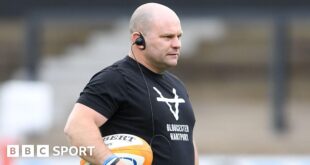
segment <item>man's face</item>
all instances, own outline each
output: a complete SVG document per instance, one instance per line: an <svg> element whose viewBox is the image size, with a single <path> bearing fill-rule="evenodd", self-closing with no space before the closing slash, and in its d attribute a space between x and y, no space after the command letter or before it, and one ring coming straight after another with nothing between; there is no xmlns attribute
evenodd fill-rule
<svg viewBox="0 0 310 165"><path fill-rule="evenodd" d="M177 65L177 62L180 55L181 42L180 38L182 34L181 24L178 18L172 17L174 18L169 18L155 19L153 25L148 31L145 37L146 43L145 55L148 63L157 70L162 71L166 70L166 69Z"/></svg>

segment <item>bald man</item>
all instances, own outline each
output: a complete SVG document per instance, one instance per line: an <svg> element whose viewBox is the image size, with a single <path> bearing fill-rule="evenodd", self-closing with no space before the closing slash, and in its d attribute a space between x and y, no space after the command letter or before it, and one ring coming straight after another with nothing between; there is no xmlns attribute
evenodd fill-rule
<svg viewBox="0 0 310 165"><path fill-rule="evenodd" d="M65 132L72 146L96 146L92 153L81 157L92 164L101 165L111 164L124 165L124 162L113 154L102 141L102 137L113 134L122 133L132 134L140 137L146 140L150 145L153 151L153 165L191 165L198 164L198 156L193 137L193 131L195 123L195 119L191 104L186 90L182 82L166 69L176 66L180 55L182 30L180 21L176 13L169 8L163 5L155 3L147 3L137 8L132 15L129 26L130 32L131 47L128 56L95 74L81 93L69 117L65 128Z"/></svg>

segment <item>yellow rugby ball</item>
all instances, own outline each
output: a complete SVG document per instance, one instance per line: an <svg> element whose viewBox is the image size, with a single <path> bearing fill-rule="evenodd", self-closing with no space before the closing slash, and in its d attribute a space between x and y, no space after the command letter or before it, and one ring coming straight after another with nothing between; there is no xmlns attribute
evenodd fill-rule
<svg viewBox="0 0 310 165"><path fill-rule="evenodd" d="M134 135L128 134L115 134L103 137L104 142L111 151L120 158L121 158L124 163L125 161L127 165L151 165L153 160L153 154L152 150L150 146L146 141L139 137ZM80 165L92 165L84 160L81 160Z"/></svg>

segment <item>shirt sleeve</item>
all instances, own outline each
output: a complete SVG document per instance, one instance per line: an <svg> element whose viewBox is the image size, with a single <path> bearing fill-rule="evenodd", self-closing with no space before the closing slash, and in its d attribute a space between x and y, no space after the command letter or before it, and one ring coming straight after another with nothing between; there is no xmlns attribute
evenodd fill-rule
<svg viewBox="0 0 310 165"><path fill-rule="evenodd" d="M116 112L123 102L126 89L124 80L121 74L117 70L109 68L101 71L94 75L86 86L80 94L80 96L77 101L77 102L87 106L93 109L104 116L109 119Z"/></svg>

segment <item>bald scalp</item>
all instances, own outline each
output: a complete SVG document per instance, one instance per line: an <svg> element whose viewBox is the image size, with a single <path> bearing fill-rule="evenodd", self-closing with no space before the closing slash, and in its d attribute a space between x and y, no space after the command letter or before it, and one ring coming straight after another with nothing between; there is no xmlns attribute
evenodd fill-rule
<svg viewBox="0 0 310 165"><path fill-rule="evenodd" d="M155 19L161 19L159 18L164 17L165 14L172 14L176 16L177 17L176 13L172 10L166 6L156 3L147 3L140 6L136 9L132 15L130 20L129 27L130 33L139 32L141 32L145 34L150 30Z"/></svg>
<svg viewBox="0 0 310 165"><path fill-rule="evenodd" d="M138 8L133 14L130 20L129 28L130 32L130 33L139 32L146 33L146 29L149 29L150 27L152 16L153 15L149 12L137 10L140 8Z"/></svg>

